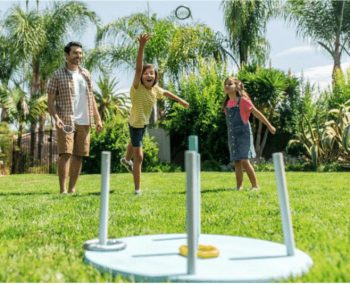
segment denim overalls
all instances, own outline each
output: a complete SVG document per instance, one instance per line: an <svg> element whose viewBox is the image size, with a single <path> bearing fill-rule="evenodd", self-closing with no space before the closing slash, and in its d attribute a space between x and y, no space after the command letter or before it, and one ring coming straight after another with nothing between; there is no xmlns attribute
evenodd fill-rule
<svg viewBox="0 0 350 284"><path fill-rule="evenodd" d="M225 107L226 111L226 120L228 132L228 143L230 154L230 161L232 162L241 160L245 160L255 158L256 155L253 143L253 137L251 127L249 121L246 125L242 120L240 112L240 105L241 97L237 97L237 106L231 108Z"/></svg>

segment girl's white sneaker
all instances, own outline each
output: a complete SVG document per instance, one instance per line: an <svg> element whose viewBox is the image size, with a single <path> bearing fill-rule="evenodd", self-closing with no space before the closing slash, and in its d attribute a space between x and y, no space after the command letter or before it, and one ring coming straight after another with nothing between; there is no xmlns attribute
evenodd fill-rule
<svg viewBox="0 0 350 284"><path fill-rule="evenodd" d="M124 157L120 159L120 163L129 171L127 172L132 172L133 170L133 162L131 160L129 161L126 160L125 157Z"/></svg>

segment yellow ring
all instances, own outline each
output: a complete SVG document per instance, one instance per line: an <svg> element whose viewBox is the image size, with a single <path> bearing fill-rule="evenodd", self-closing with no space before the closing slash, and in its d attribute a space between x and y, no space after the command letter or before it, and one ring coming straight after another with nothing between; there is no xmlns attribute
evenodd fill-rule
<svg viewBox="0 0 350 284"><path fill-rule="evenodd" d="M218 257L219 255L219 251L215 246L209 245L199 245L198 247L197 256L200 258L211 258ZM185 256L189 255L188 254L188 246L186 245L181 245L179 249L179 251L180 255Z"/></svg>

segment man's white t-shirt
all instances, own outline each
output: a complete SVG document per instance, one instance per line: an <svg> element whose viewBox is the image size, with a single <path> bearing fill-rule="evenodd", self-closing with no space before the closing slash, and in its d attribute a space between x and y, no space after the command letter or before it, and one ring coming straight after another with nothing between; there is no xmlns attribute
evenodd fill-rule
<svg viewBox="0 0 350 284"><path fill-rule="evenodd" d="M78 70L76 71L67 70L72 74L73 78L74 86L74 120L76 124L81 125L89 125L88 106L87 91L86 93L87 88L87 85L85 80L81 73Z"/></svg>

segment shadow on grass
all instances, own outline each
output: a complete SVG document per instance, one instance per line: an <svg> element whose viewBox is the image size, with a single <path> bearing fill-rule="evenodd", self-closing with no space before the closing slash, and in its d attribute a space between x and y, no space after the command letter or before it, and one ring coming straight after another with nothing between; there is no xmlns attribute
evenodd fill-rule
<svg viewBox="0 0 350 284"><path fill-rule="evenodd" d="M201 194L215 193L229 191L233 191L232 189L228 188L219 188L217 189L203 189L201 190ZM186 191L184 191L176 193L177 194L186 194Z"/></svg>
<svg viewBox="0 0 350 284"><path fill-rule="evenodd" d="M77 193L72 195L73 197L77 197L92 196L100 196L101 194L100 190L99 192L95 192L83 193ZM113 194L115 191L116 190L111 190L110 189L109 194Z"/></svg>
<svg viewBox="0 0 350 284"><path fill-rule="evenodd" d="M26 196L45 195L49 195L66 196L78 197L89 196L100 196L100 192L79 193L75 194L63 194L65 195L60 194L57 192L0 192L0 197L2 196L6 197L7 196ZM116 191L112 190L108 193L112 194Z"/></svg>
<svg viewBox="0 0 350 284"><path fill-rule="evenodd" d="M49 195L58 194L55 192L0 192L0 196L24 196L41 195Z"/></svg>

